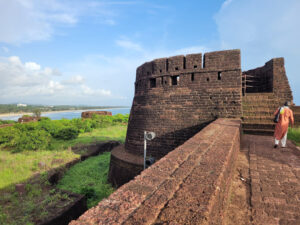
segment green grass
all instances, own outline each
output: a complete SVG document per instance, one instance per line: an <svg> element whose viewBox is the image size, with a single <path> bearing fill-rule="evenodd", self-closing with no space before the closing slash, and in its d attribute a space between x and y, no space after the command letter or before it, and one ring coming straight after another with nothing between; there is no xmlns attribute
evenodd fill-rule
<svg viewBox="0 0 300 225"><path fill-rule="evenodd" d="M50 186L46 179L47 175L46 171L52 168L60 166L80 156L72 152L70 147L79 144L86 144L97 141L117 140L124 143L126 135L127 125L123 124L119 124L103 128L94 129L92 132L80 134L77 139L66 141L56 141L51 146L51 150L23 151L18 153L14 153L0 148L0 225L16 225L23 224L30 225L36 222L52 216L61 208L73 201L61 190L68 190L72 192L86 195L88 200L88 207L94 206L105 197L109 196L114 190L107 182L107 176L109 167L110 153L105 153L101 155L93 157L75 165L69 169L57 187ZM41 183L28 184L26 180L31 177L36 173L40 173L46 176L41 176ZM20 195L14 189L16 183L26 183L26 195Z"/></svg>
<svg viewBox="0 0 300 225"><path fill-rule="evenodd" d="M98 156L92 157L82 162L77 164L70 169L59 182L58 188L80 194L85 194L87 197L87 202L88 208L95 206L100 201L104 198L109 196L114 190L111 185L107 183L107 178L109 166L110 158L110 153L106 152Z"/></svg>
<svg viewBox="0 0 300 225"><path fill-rule="evenodd" d="M41 221L45 220L49 217L55 216L57 209L66 207L69 204L75 199L71 197L66 193L59 189L51 187L49 184L45 184L42 186L39 184L27 184L25 188L27 193L21 195L17 192L12 192L0 193L4 195L0 199L0 225L23 225L36 224L36 221Z"/></svg>
<svg viewBox="0 0 300 225"><path fill-rule="evenodd" d="M288 139L292 140L293 141L299 146L300 146L300 127L298 128L289 128L288 133Z"/></svg>
<svg viewBox="0 0 300 225"><path fill-rule="evenodd" d="M80 134L79 134L78 138L71 140L66 141L62 140L53 140L52 144L52 148L56 149L67 148L70 146L73 146L77 144L86 144L98 141L105 141L112 140L119 141L122 143L126 142L125 141L127 128L127 124L122 125L122 124L119 125L111 126L103 128L94 129L93 131Z"/></svg>
<svg viewBox="0 0 300 225"><path fill-rule="evenodd" d="M101 128L95 129L91 132L85 133L80 134L78 138L71 140L67 141L61 140L54 141L51 146L52 150L25 151L17 153L13 153L9 151L1 150L0 148L0 190L5 187L14 184L22 182L29 178L35 174L60 166L80 156L75 154L68 148L77 144L87 144L92 142L99 141L115 140L123 142L125 141L127 125L120 125L110 126L105 128Z"/></svg>
<svg viewBox="0 0 300 225"><path fill-rule="evenodd" d="M13 153L5 151L0 151L0 190L12 184L20 183L25 181L36 173L40 173L45 171L51 168L54 168L73 160L74 159L79 157L79 155L75 155L72 151L65 150L63 151L26 151L19 153Z"/></svg>

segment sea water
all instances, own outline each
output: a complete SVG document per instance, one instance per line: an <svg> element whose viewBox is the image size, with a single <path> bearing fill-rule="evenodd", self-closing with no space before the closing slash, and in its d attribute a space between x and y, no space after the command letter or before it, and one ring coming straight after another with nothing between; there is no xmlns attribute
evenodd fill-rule
<svg viewBox="0 0 300 225"><path fill-rule="evenodd" d="M70 111L62 112L58 112L44 113L42 112L41 116L43 117L47 117L53 120L59 120L64 118L66 119L81 118L81 113L85 111L107 111L112 112L112 115L121 114L129 114L130 112L130 108L114 108L112 109L100 109L82 110ZM21 116L20 115L18 116L12 116L0 117L1 120L13 120L17 121Z"/></svg>

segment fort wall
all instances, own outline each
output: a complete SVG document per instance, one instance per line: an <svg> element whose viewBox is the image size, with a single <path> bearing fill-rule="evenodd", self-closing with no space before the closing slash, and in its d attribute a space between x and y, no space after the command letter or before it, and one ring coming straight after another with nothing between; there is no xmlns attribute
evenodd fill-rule
<svg viewBox="0 0 300 225"><path fill-rule="evenodd" d="M149 142L148 149L149 155L159 159L191 137L209 123L219 117L230 118L241 116L241 101L242 97L241 92L241 75L240 54L240 50L232 50L228 51L224 51L205 53L202 66L202 54L181 55L168 58L157 59L146 63L137 68L137 72L135 86L135 95L131 110L125 146L125 150L136 155L143 155L143 134L144 130L156 132L157 136L153 141Z"/></svg>
<svg viewBox="0 0 300 225"><path fill-rule="evenodd" d="M285 70L284 63L284 58L274 58L267 62L264 66L254 69L243 72L243 74L250 75L247 82L251 86L247 88L247 92L273 92L278 101L281 106L286 100L293 101L292 93Z"/></svg>
<svg viewBox="0 0 300 225"><path fill-rule="evenodd" d="M262 132L266 134L273 133L272 112L286 101L293 99L292 94L285 71L283 58L272 59L263 66L243 73L246 77L246 83L242 80L241 61L240 50L215 51L214 52L174 56L167 58L162 58L147 62L137 68L135 86L135 94L132 105L125 144L112 151L112 158L110 166L109 181L115 186L120 186L140 173L143 169L144 131L152 131L156 133L156 139L147 142L147 156L153 157L158 160L196 134L208 124L218 118L243 118L243 128L251 132ZM254 96L250 96L251 91ZM242 110L242 100L244 108Z"/></svg>
<svg viewBox="0 0 300 225"><path fill-rule="evenodd" d="M300 127L300 106L292 106L291 108L293 112L294 116L294 122L296 127Z"/></svg>
<svg viewBox="0 0 300 225"><path fill-rule="evenodd" d="M149 168L145 170L133 180L122 186L107 199L102 200L98 205L90 209L77 220L70 223L71 225L90 224L183 224L222 224L224 206L227 199L229 184L231 180L234 163L240 148L240 137L241 129L239 120L227 119L217 119L183 144L168 154Z"/></svg>

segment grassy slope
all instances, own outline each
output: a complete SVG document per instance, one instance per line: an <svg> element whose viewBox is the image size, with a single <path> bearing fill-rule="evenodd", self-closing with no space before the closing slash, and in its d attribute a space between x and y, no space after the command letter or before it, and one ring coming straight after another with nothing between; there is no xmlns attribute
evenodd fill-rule
<svg viewBox="0 0 300 225"><path fill-rule="evenodd" d="M68 147L73 146L80 143L90 143L95 141L116 140L124 142L126 134L127 125L118 125L105 128L101 128L93 130L92 132L80 134L78 138L74 140L66 141L56 141L53 145L55 150L31 151L26 151L18 153L13 153L6 151L0 151L0 189L9 185L22 182L35 174L35 173L44 171L52 168L57 167L67 162L79 157L79 155L74 154L72 151L68 150Z"/></svg>
<svg viewBox="0 0 300 225"><path fill-rule="evenodd" d="M98 156L90 158L82 162L77 164L71 168L59 182L58 187L65 190L80 194L85 194L87 197L88 203L88 208L95 206L99 201L108 196L112 193L114 189L107 182L107 176L109 167L110 157L110 153L106 152Z"/></svg>
<svg viewBox="0 0 300 225"><path fill-rule="evenodd" d="M19 153L14 154L9 152L4 151L0 151L0 189L13 184L22 182L29 178L36 173L45 171L51 168L55 168L80 156L76 155L71 151L63 150L65 151L30 151Z"/></svg>
<svg viewBox="0 0 300 225"><path fill-rule="evenodd" d="M11 189L3 195L0 195L0 224L7 225L17 225L21 224L34 225L33 221L39 220L47 217L64 204L68 204L68 196L61 194L57 188L44 183L43 188L38 184L30 185L26 185L27 192L24 196L20 196L14 189L14 184L25 180L37 172L41 172L53 167L58 166L79 156L68 150L69 147L79 143L88 143L96 141L115 140L124 142L125 140L127 125L117 125L104 128L96 129L89 133L81 134L77 139L69 141L59 141L54 144L57 150L39 151L26 151L14 154L6 151L0 151L0 185L5 186L10 185ZM90 207L96 204L103 198L109 195L114 189L106 182L109 165L110 153L103 153L105 154L90 158L72 167L59 184L59 187L74 192L84 194L88 197L88 206ZM39 167L39 162L43 162L44 168ZM49 207L54 209L48 210Z"/></svg>

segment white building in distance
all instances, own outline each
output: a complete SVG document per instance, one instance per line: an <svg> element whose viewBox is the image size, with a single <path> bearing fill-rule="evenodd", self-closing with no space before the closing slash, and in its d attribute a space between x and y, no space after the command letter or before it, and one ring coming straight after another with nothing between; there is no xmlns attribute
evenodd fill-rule
<svg viewBox="0 0 300 225"><path fill-rule="evenodd" d="M23 104L19 103L18 105L17 103L17 107L27 107L27 104Z"/></svg>

